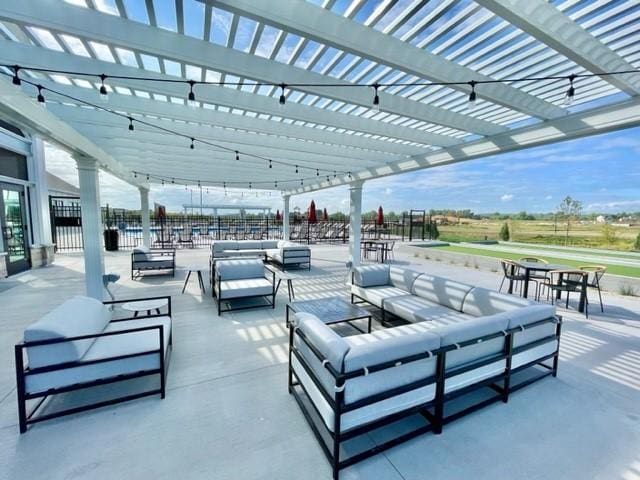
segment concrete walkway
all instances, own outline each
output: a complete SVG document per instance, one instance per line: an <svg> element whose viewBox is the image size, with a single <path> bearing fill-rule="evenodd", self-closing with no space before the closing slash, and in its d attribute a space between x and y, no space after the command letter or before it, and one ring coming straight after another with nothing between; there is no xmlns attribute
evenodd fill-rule
<svg viewBox="0 0 640 480"><path fill-rule="evenodd" d="M113 290L118 298L171 294L174 302L174 341L166 400L153 397L38 424L23 435L18 434L12 345L20 340L24 327L73 295L84 293L82 256L60 254L54 266L28 272L0 281L0 479L50 480L63 479L331 479L329 465L286 386L287 334L284 324L285 288L280 289L277 308L229 313L218 318L209 291L202 297L194 279L183 296L180 292L185 272L179 269L175 277L150 277L137 281L129 280L129 252L120 252L106 256L106 268L123 276ZM548 378L513 395L508 404L496 404L447 426L441 436L425 435L343 471L342 479L578 479L627 480L640 478L640 300L606 294L604 315L596 313L595 296L590 320L573 311L558 310L566 318L561 345L561 361L558 379ZM296 281L297 299L345 294L346 246L313 246L313 274L324 273L327 277ZM399 252L395 263L494 289L501 282L498 274L416 258ZM207 250L179 250L178 264L207 266ZM74 402L68 395L61 402Z"/></svg>

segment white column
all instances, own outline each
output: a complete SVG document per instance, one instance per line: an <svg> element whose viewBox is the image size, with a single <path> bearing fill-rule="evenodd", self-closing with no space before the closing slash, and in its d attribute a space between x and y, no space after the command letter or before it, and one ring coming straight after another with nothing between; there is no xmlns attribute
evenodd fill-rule
<svg viewBox="0 0 640 480"><path fill-rule="evenodd" d="M363 181L358 181L350 184L350 220L349 243L349 255L352 266L356 266L360 264L361 254L361 219L362 193Z"/></svg>
<svg viewBox="0 0 640 480"><path fill-rule="evenodd" d="M84 248L85 276L86 292L88 296L101 300L103 299L103 278L104 270L103 247L99 187L99 169L96 161L87 157L75 156L78 168L82 225Z"/></svg>
<svg viewBox="0 0 640 480"><path fill-rule="evenodd" d="M289 221L290 211L290 195L284 195L283 198L284 207L283 208L283 215L282 219L283 225L283 240L289 240L290 236L290 225Z"/></svg>
<svg viewBox="0 0 640 480"><path fill-rule="evenodd" d="M150 229L150 222L149 199L149 188L139 187L140 195L140 202L141 214L143 237L143 245L150 248L151 244Z"/></svg>
<svg viewBox="0 0 640 480"><path fill-rule="evenodd" d="M52 244L47 178L45 162L44 143L40 136L32 136L31 151L31 155L28 163L29 169L29 180L36 185L30 187L31 211L31 217L33 225L33 244L47 246Z"/></svg>

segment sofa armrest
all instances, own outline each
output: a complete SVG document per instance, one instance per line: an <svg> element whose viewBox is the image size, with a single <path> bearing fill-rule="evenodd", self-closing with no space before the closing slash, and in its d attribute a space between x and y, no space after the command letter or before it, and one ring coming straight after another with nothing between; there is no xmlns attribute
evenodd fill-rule
<svg viewBox="0 0 640 480"><path fill-rule="evenodd" d="M352 284L362 287L368 287L381 286L390 284L390 269L389 265L370 265L366 266L358 266L353 268L352 273Z"/></svg>

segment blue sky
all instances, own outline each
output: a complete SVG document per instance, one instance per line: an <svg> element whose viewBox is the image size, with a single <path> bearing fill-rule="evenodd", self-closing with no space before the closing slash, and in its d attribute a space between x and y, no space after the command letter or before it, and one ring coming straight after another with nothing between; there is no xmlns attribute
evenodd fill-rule
<svg viewBox="0 0 640 480"><path fill-rule="evenodd" d="M411 209L470 209L476 212L517 212L523 210L530 212L546 212L554 210L562 198L568 195L582 201L586 212L640 211L640 127L567 142L380 179L364 183L363 210L374 210L381 204L386 211L399 211ZM113 177L101 174L101 203L124 208L140 208L136 189ZM349 194L345 186L292 197L291 204L305 210L313 197L318 208L327 208L329 212L348 211ZM278 193L245 194L233 193L226 197L220 190L212 188L204 197L204 203L251 203L283 208ZM190 192L183 187L171 186L153 186L150 201L164 204L172 211L179 211L183 203L190 201ZM73 160L65 153L49 147L47 153L47 169L77 186L77 174ZM199 199L199 193L194 191L194 199Z"/></svg>

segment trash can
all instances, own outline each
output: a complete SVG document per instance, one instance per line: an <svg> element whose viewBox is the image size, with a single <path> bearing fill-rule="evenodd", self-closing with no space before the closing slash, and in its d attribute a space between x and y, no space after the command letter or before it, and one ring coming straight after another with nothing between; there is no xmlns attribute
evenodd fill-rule
<svg viewBox="0 0 640 480"><path fill-rule="evenodd" d="M118 245L119 237L118 230L114 229L105 229L104 232L104 243L106 251L118 251Z"/></svg>

